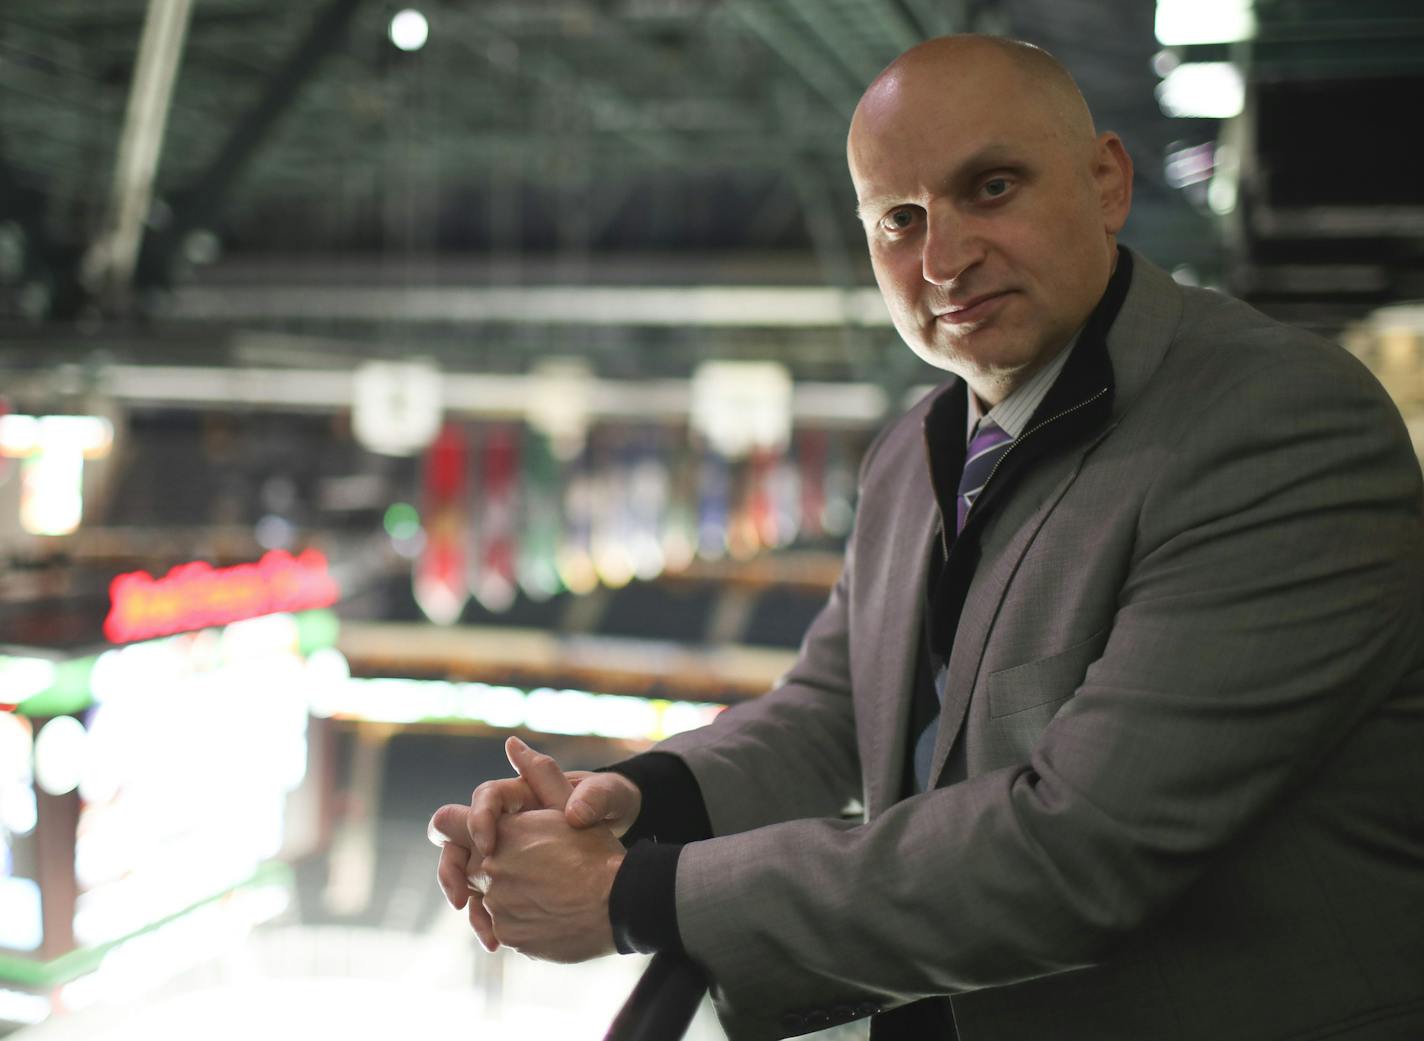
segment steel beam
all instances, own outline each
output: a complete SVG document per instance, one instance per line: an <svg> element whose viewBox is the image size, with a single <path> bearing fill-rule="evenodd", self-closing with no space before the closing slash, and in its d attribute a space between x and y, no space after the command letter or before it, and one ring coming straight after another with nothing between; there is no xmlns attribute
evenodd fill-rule
<svg viewBox="0 0 1424 1041"><path fill-rule="evenodd" d="M813 92L824 100L841 119L848 120L858 100L862 87L854 84L846 77L839 76L814 52L791 34L755 0L728 0L726 8L770 49L787 63Z"/></svg>
<svg viewBox="0 0 1424 1041"><path fill-rule="evenodd" d="M849 41L844 33L837 32L832 24L833 12L825 0L787 0L787 4L814 35L845 69L854 82L868 85L884 64L868 56Z"/></svg>
<svg viewBox="0 0 1424 1041"><path fill-rule="evenodd" d="M871 13L880 23L899 51L907 49L930 36L912 15L903 0L878 0L870 5Z"/></svg>
<svg viewBox="0 0 1424 1041"><path fill-rule="evenodd" d="M601 105L615 112L628 112L634 108L633 103L618 89L583 75L551 54L528 54L517 42L486 21L466 11L450 8L444 15L445 19L464 27L457 35L468 53L488 64L504 75L519 78L521 71L572 101L596 121ZM669 135L641 133L628 128L638 121L629 118L624 126L610 129L648 158L660 162L677 162L686 158L685 150ZM518 57L514 68L494 60L490 53L490 44ZM485 46L475 46L473 41L478 41Z"/></svg>
<svg viewBox="0 0 1424 1041"><path fill-rule="evenodd" d="M191 0L150 0L136 61L123 132L120 138L109 211L102 230L83 260L80 276L82 283L109 307L123 307L127 299L141 247L143 228L152 202L154 181L161 152L176 77L191 12Z"/></svg>
<svg viewBox="0 0 1424 1041"><path fill-rule="evenodd" d="M168 281L173 257L188 232L210 221L222 206L231 187L259 149L279 117L287 111L303 85L342 38L363 0L329 0L248 113L240 120L216 156L197 179L174 202L172 220L162 234L150 238L141 258L139 276L142 283L164 284Z"/></svg>

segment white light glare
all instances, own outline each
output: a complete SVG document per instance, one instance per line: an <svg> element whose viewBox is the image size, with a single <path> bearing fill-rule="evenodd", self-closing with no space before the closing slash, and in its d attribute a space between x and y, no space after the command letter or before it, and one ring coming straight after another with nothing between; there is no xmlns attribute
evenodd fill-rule
<svg viewBox="0 0 1424 1041"><path fill-rule="evenodd" d="M1155 93L1160 107L1166 115L1176 118L1205 118L1228 119L1239 115L1244 107L1245 86L1240 70L1230 62L1212 62L1208 63L1185 63L1173 70L1156 89Z"/></svg>
<svg viewBox="0 0 1424 1041"><path fill-rule="evenodd" d="M423 14L413 9L405 9L393 16L389 28L389 35L392 42L396 47L404 51L413 52L422 48L427 41L429 33L428 21Z"/></svg>
<svg viewBox="0 0 1424 1041"><path fill-rule="evenodd" d="M103 417L72 415L43 416L0 415L0 456L23 458L20 504L20 524L28 533L46 536L64 536L76 530L82 518L84 460L108 456L113 440L112 424Z"/></svg>
<svg viewBox="0 0 1424 1041"><path fill-rule="evenodd" d="M539 688L529 692L507 686L398 678L349 678L340 692L326 692L320 714L368 721L406 724L427 720L468 720L499 728L525 727L542 733L591 735L612 738L657 740L679 732L708 724L725 706L713 703L670 701L565 689Z"/></svg>
<svg viewBox="0 0 1424 1041"><path fill-rule="evenodd" d="M1169 49L1164 49L1155 53L1151 60L1152 69L1159 79L1165 78L1174 69L1181 64L1181 58L1177 51Z"/></svg>
<svg viewBox="0 0 1424 1041"><path fill-rule="evenodd" d="M46 723L35 738L34 751L34 774L36 782L43 791L55 796L65 795L78 787L86 761L85 748L87 734L82 724L73 716L58 716Z"/></svg>
<svg viewBox="0 0 1424 1041"><path fill-rule="evenodd" d="M1232 145L1222 145L1217 152L1217 164L1210 182L1208 192L1208 203L1213 212L1220 216L1226 216L1235 211L1238 202L1240 175L1240 164L1238 152Z"/></svg>
<svg viewBox="0 0 1424 1041"><path fill-rule="evenodd" d="M1156 9L1155 32L1158 41L1165 46L1184 46L1202 44L1231 43L1253 38L1257 29L1252 0L1158 0Z"/></svg>
<svg viewBox="0 0 1424 1041"><path fill-rule="evenodd" d="M780 449L787 444L790 436L793 386L789 371L777 362L711 360L701 363L694 372L691 383L691 425L707 439L714 449L727 458L741 458L756 448Z"/></svg>
<svg viewBox="0 0 1424 1041"><path fill-rule="evenodd" d="M1207 180L1211 177L1215 163L1215 146L1212 142L1181 149L1168 154L1164 168L1165 177L1169 186L1179 189Z"/></svg>
<svg viewBox="0 0 1424 1041"><path fill-rule="evenodd" d="M6 988L0 988L0 1020L31 1025L39 1024L50 1016L52 1010L50 1000L45 996L27 993Z"/></svg>
<svg viewBox="0 0 1424 1041"><path fill-rule="evenodd" d="M53 661L30 657L14 657L0 656L0 701L12 704L20 703L49 689L54 681L56 669Z"/></svg>

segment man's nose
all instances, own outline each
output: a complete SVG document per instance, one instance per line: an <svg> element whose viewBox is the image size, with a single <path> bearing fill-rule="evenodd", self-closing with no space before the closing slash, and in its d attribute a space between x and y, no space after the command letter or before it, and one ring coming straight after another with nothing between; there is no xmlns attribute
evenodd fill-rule
<svg viewBox="0 0 1424 1041"><path fill-rule="evenodd" d="M953 283L982 258L984 248L983 243L970 222L947 205L932 205L926 213L926 227L922 253L922 274L925 281L937 285Z"/></svg>

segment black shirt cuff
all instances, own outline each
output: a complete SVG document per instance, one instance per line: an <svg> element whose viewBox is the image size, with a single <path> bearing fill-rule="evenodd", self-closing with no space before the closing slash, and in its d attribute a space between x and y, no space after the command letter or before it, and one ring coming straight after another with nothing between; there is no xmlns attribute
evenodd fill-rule
<svg viewBox="0 0 1424 1041"><path fill-rule="evenodd" d="M640 815L621 840L629 850L614 880L609 900L609 915L616 947L620 953L685 953L677 923L676 904L676 878L678 862L684 844L712 837L712 828L699 784L687 764L678 756L653 750L603 769L629 778L641 789Z"/></svg>
<svg viewBox="0 0 1424 1041"><path fill-rule="evenodd" d="M630 848L614 880L609 899L609 917L617 950L623 954L684 953L676 916L676 872L683 845L678 843L658 843L642 839Z"/></svg>

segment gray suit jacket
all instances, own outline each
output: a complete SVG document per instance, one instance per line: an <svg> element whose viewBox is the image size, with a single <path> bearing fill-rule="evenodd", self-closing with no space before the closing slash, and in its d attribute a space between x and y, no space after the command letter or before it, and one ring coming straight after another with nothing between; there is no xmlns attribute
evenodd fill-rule
<svg viewBox="0 0 1424 1041"><path fill-rule="evenodd" d="M901 800L907 722L936 509L924 466L921 404L880 437L863 464L859 512L840 581L807 636L797 663L776 690L660 747L683 758L700 784L716 838L687 845L677 866L677 918L686 949L711 972L718 1009L733 1041L787 1036L928 996L950 994L962 1041L1258 1041L1336 1037L1390 1041L1424 1037L1424 541L1419 468L1397 412L1367 371L1342 351L1213 292L1184 289L1140 258L1106 345L1116 388L1102 423L1028 468L981 526L978 563L955 635L934 771L960 741L968 779ZM839 819L850 798L864 803L864 821Z"/></svg>

